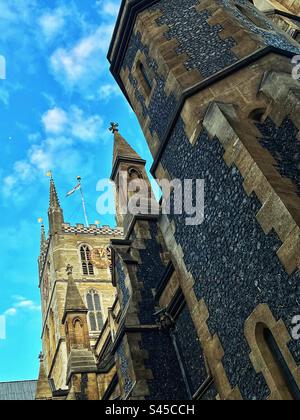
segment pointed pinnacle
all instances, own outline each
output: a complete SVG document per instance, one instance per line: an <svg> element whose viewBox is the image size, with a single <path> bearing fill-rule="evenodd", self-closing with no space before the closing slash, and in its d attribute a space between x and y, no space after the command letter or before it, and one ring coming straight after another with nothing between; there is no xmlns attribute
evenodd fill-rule
<svg viewBox="0 0 300 420"><path fill-rule="evenodd" d="M60 208L60 204L57 193L54 181L52 177L51 176L50 183L50 208Z"/></svg>
<svg viewBox="0 0 300 420"><path fill-rule="evenodd" d="M41 238L40 247L41 255L44 251L44 249L47 241L46 239L45 228L43 224L41 226Z"/></svg>

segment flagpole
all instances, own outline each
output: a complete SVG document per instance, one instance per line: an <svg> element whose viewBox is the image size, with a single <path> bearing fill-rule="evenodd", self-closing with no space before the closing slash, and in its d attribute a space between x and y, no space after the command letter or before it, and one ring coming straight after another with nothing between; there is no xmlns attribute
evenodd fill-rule
<svg viewBox="0 0 300 420"><path fill-rule="evenodd" d="M80 190L82 202L83 209L85 221L86 227L89 227L89 224L87 214L85 202L82 186L81 181L81 177L76 178L78 179L80 186Z"/></svg>

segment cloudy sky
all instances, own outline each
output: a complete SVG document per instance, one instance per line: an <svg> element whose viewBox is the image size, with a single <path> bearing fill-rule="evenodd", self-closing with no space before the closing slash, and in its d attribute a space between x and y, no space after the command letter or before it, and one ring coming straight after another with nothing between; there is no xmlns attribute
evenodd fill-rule
<svg viewBox="0 0 300 420"><path fill-rule="evenodd" d="M45 175L47 171L52 170L65 213L66 221L74 223L83 221L79 195L66 199L65 194L76 185L76 175L82 175L90 224L99 219L104 225L113 223L113 217L99 215L96 211L97 194L96 189L97 181L110 176L112 153L112 137L108 130L110 121L119 121L122 133L143 157L150 160L144 140L135 117L110 75L106 55L114 24L121 0L0 0L0 55L6 59L6 80L0 80L0 139L1 143L0 168L0 253L0 330L5 314L6 322L6 340L0 339L0 381L36 378L38 363L37 357L41 348L40 339L40 308L37 269L40 229L37 221L41 216L47 222L47 210L49 198L49 180Z"/></svg>

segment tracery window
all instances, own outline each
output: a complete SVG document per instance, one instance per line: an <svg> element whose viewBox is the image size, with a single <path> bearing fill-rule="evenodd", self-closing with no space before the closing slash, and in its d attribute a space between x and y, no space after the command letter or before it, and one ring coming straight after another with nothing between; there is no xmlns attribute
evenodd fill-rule
<svg viewBox="0 0 300 420"><path fill-rule="evenodd" d="M104 324L101 303L100 296L98 292L94 290L92 290L87 293L86 299L87 303L89 324L91 333L92 332L97 332L102 330Z"/></svg>
<svg viewBox="0 0 300 420"><path fill-rule="evenodd" d="M84 246L81 246L80 251L81 260L83 273L85 275L94 275L94 268L92 263L91 262L91 252L90 248L86 245L82 245Z"/></svg>

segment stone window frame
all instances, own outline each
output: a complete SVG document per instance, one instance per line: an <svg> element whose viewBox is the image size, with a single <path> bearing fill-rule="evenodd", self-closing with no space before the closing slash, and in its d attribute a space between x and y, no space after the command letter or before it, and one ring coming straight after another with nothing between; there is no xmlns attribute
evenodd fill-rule
<svg viewBox="0 0 300 420"><path fill-rule="evenodd" d="M72 327L75 328L76 323L79 322L80 326L83 327L83 323L82 319L78 316L76 317L72 320Z"/></svg>
<svg viewBox="0 0 300 420"><path fill-rule="evenodd" d="M144 177L142 173L138 168L134 166L130 166L127 171L130 178L132 178L134 172L137 176L137 179L144 179Z"/></svg>
<svg viewBox="0 0 300 420"><path fill-rule="evenodd" d="M80 262L81 272L83 276L93 277L94 276L97 274L94 266L91 261L91 256L93 249L89 244L85 243L81 243L78 248L78 254ZM90 253L90 260L88 261L89 260L84 261L82 258L81 250L83 247L87 247L89 249ZM91 264L92 270L92 275L91 272L89 270L89 265L87 265L87 273L84 273L83 264L88 262Z"/></svg>
<svg viewBox="0 0 300 420"><path fill-rule="evenodd" d="M260 304L255 309L251 315L247 320L245 324L245 335L251 350L250 359L257 373L262 373L270 390L269 400L284 400L286 395L278 386L281 379L272 372L268 363L262 353L261 348L267 345L263 338L262 334L257 334L257 327L262 325L271 332L294 379L300 389L300 366L298 366L289 349L288 344L292 339L282 319L277 322L267 304Z"/></svg>
<svg viewBox="0 0 300 420"><path fill-rule="evenodd" d="M138 88L144 97L146 107L149 108L157 83L152 70L150 70L147 61L145 54L143 52L139 51L136 56L134 64L132 70L132 74L138 84ZM142 73L140 68L141 64L149 73L149 78L152 77L152 86L150 90L144 75Z"/></svg>
<svg viewBox="0 0 300 420"><path fill-rule="evenodd" d="M87 316L88 320L88 324L90 333L93 334L97 332L97 333L102 331L105 321L103 299L102 293L98 290L94 288L93 288L86 290L85 297L85 302L87 306L88 312ZM96 326L98 329L94 330L91 328L91 324L90 317L91 312L94 314ZM89 308L88 301L88 295L90 294L92 295L94 308L93 311ZM100 311L96 309L96 307L94 298L95 294L99 296L100 307ZM100 312L102 319L102 325L101 329L99 329L99 325L98 314Z"/></svg>

